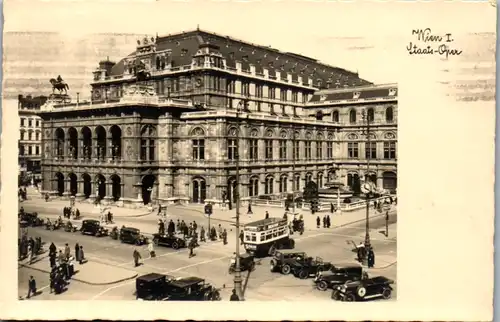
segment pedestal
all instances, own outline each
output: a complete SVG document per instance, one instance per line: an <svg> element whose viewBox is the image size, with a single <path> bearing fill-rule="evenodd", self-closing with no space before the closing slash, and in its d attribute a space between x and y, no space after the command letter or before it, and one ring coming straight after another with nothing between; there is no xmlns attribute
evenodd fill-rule
<svg viewBox="0 0 500 322"><path fill-rule="evenodd" d="M75 200L78 201L83 201L85 199L85 195L82 193L77 193L75 196Z"/></svg>
<svg viewBox="0 0 500 322"><path fill-rule="evenodd" d="M62 196L62 199L69 200L70 194L69 192L64 192Z"/></svg>
<svg viewBox="0 0 500 322"><path fill-rule="evenodd" d="M103 204L108 205L112 203L113 203L113 197L109 196L105 196L103 199Z"/></svg>

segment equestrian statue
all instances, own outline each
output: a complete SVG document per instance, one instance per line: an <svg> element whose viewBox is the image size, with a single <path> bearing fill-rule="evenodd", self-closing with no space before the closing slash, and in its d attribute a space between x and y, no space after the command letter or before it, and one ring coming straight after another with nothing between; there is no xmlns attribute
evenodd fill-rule
<svg viewBox="0 0 500 322"><path fill-rule="evenodd" d="M57 78L57 79L52 78L48 81L51 83L52 87L53 94L56 89L58 90L60 95L62 95L63 90L64 91L64 95L67 95L67 90L69 90L69 87L67 83L62 79L60 75Z"/></svg>

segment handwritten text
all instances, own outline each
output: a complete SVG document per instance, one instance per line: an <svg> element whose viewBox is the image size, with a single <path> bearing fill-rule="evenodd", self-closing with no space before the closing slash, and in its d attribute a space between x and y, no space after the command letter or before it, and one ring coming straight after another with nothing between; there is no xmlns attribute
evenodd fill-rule
<svg viewBox="0 0 500 322"><path fill-rule="evenodd" d="M462 54L462 50L457 49L452 47L450 43L454 41L453 37L451 33L437 34L432 34L431 28L426 28L424 29L418 29L412 30L412 36L415 36L415 41L410 41L406 48L409 55L437 55L444 56L447 58L450 56L458 56Z"/></svg>

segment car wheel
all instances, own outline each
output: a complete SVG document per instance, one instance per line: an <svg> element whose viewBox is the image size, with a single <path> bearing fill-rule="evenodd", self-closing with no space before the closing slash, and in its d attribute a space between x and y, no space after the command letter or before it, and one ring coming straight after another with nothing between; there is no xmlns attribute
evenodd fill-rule
<svg viewBox="0 0 500 322"><path fill-rule="evenodd" d="M387 289L384 289L382 293L382 297L387 300L388 299L390 299L392 295L392 291L390 289L386 288Z"/></svg>
<svg viewBox="0 0 500 322"><path fill-rule="evenodd" d="M286 275L290 274L291 270L291 267L288 265L286 264L282 266L281 270L282 274Z"/></svg>
<svg viewBox="0 0 500 322"><path fill-rule="evenodd" d="M359 298L364 298L366 294L366 288L362 286L359 286L357 289L357 294Z"/></svg>
<svg viewBox="0 0 500 322"><path fill-rule="evenodd" d="M326 291L328 288L328 283L325 281L319 281L321 282L317 283L317 289L322 291Z"/></svg>
<svg viewBox="0 0 500 322"><path fill-rule="evenodd" d="M350 293L346 294L344 297L344 301L349 302L353 302L355 301L355 297L354 294Z"/></svg>
<svg viewBox="0 0 500 322"><path fill-rule="evenodd" d="M309 277L309 273L305 270L301 270L300 272L299 270L298 277L301 279L307 279Z"/></svg>
<svg viewBox="0 0 500 322"><path fill-rule="evenodd" d="M337 290L333 290L331 296L332 300L338 300L339 298L339 291Z"/></svg>
<svg viewBox="0 0 500 322"><path fill-rule="evenodd" d="M179 244L177 242L173 242L175 243L172 243L172 248L177 250L179 248Z"/></svg>

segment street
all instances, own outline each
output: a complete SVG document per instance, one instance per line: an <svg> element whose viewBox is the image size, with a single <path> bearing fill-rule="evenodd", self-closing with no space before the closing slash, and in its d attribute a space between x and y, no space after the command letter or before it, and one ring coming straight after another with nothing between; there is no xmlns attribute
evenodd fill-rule
<svg viewBox="0 0 500 322"><path fill-rule="evenodd" d="M227 300L231 292L233 276L228 273L229 260L235 249L236 235L229 222L221 222L222 226L228 229L228 245L223 245L221 241L202 243L195 251L196 256L189 258L187 249L175 250L163 247L156 247L157 258L149 258L147 246L136 246L121 243L108 237L97 238L76 233L69 233L62 230L50 231L43 227L29 228L29 236L40 237L46 242L45 249L53 242L60 250L67 242L73 251L75 243L82 245L89 263L81 265L76 264L76 269L82 272L75 275L93 276L87 270L97 270L92 274L111 275L108 279L112 280L113 269L124 270L140 275L152 272L170 274L176 276L199 276L221 289L222 300ZM270 272L269 266L270 258L263 258L247 279L247 272L243 272L246 300L326 300L330 300L330 292L322 292L314 289L312 279L302 280L293 277ZM296 249L302 251L313 257L320 257L337 265L355 264L355 253L351 251L354 246L347 241L353 241L358 244L364 240L365 222L359 222L345 227L328 229L311 227L301 236L295 233L292 237L296 240ZM92 280L87 280L83 283L73 280L67 291L60 295L49 294L48 288L43 288L49 284L48 274L25 266L19 268L19 296L26 296L28 276L33 275L37 281L38 288L43 291L34 299L89 300L134 300L135 278L106 285L91 285ZM388 239L380 232L385 230L385 220L382 216L370 219L370 231L372 243L376 255L375 268L367 270L371 276L383 275L396 281L396 239L395 230L397 216L391 216L390 225L391 234ZM193 220L200 222L204 220L203 215L195 212L176 210L172 209L174 221L178 217L183 219L188 223ZM149 216L134 218L127 218L127 226L147 222L154 226L157 217L153 219ZM134 268L132 254L134 248L139 249L143 259L143 265ZM39 262L31 266L39 269L49 269L47 254L42 254ZM396 285L393 298L397 296ZM218 225L217 220L213 224Z"/></svg>

